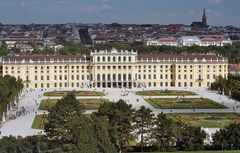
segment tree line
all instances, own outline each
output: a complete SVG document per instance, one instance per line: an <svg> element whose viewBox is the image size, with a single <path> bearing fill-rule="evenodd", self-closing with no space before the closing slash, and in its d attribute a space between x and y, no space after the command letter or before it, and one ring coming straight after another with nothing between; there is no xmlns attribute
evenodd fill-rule
<svg viewBox="0 0 240 153"><path fill-rule="evenodd" d="M19 94L23 87L22 81L20 80L16 80L16 78L8 75L3 77L1 75L0 78L0 116L2 116L3 111L5 111L7 107L7 105L13 103L15 99Z"/></svg>
<svg viewBox="0 0 240 153"><path fill-rule="evenodd" d="M140 151L144 152L149 151L174 151L203 150L210 147L204 146L204 140L206 137L206 133L197 127L192 127L172 120L160 112L156 117L150 109L143 106L136 110L130 105L121 100L115 103L110 102L102 104L98 111L89 116L84 114L85 110L83 105L76 98L74 94L70 94L58 101L55 107L51 109L48 115L48 121L45 125L45 131L46 135L40 136L32 136L24 138L20 137L4 137L0 141L0 152L3 153L82 153L110 153L127 152ZM231 124L231 125L217 132L214 137L213 147L211 149L234 149L240 149L240 145L234 145L236 144L240 144L239 135L240 124ZM131 146L130 141L139 140L135 146Z"/></svg>
<svg viewBox="0 0 240 153"><path fill-rule="evenodd" d="M235 43L232 45L227 45L223 47L211 46L206 47L200 46L189 46L191 47L185 46L181 47L169 46L147 46L140 44L128 44L114 43L112 44L99 44L95 46L94 45L94 49L100 50L101 49L103 50L108 49L112 49L112 47L113 47L120 50L122 49L125 50L135 50L139 51L140 54L171 54L190 53L205 53L203 54L210 53L214 53L218 55L221 55L227 58L228 58L230 63L236 63L240 62L240 43Z"/></svg>
<svg viewBox="0 0 240 153"><path fill-rule="evenodd" d="M220 76L217 78L216 78L215 82L211 83L211 90L217 90L222 94L229 96L236 100L240 100L240 75L236 75L230 74L229 73L228 78L224 78L221 76Z"/></svg>
<svg viewBox="0 0 240 153"><path fill-rule="evenodd" d="M44 54L53 54L66 55L73 54L71 55L82 54L89 54L91 50L104 50L108 49L109 50L113 48L113 47L119 50L135 50L139 51L140 54L172 54L191 53L212 53L223 56L227 58L228 58L230 63L236 63L240 62L240 43L235 43L232 45L228 45L223 47L211 46L206 47L198 46L189 46L191 47L185 46L181 47L169 46L148 46L141 44L136 43L134 44L110 43L112 44L98 44L89 48L86 47L80 43L76 43L63 41L58 41L57 44L62 44L60 45L66 46L62 49L61 49L56 53L51 49L47 49L43 51L38 51L33 53Z"/></svg>
<svg viewBox="0 0 240 153"><path fill-rule="evenodd" d="M109 44L98 44L89 48L86 47L81 43L68 42L64 40L59 40L55 43L61 45L65 47L61 49L57 51L56 51L52 48L46 48L42 50L39 50L36 46L38 45L34 43L30 43L30 44L34 49L34 51L30 54L51 55L68 55L85 54L89 54L91 50L103 50L107 49L109 50L113 48L113 47L119 50L135 50L139 51L140 54L170 54L191 53L213 53L224 56L224 57L228 58L230 63L236 63L240 62L240 43L235 43L232 45L227 45L223 47L211 46L206 47L198 46L191 46L189 47L185 46L181 47L167 46L148 46L141 44L137 43L131 44L113 43ZM4 56L8 54L10 52L6 50L6 45L3 44L0 48L0 56Z"/></svg>

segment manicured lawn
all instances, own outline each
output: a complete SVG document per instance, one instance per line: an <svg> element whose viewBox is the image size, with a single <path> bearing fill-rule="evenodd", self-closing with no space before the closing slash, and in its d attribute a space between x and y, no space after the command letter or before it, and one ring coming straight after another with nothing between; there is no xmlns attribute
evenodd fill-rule
<svg viewBox="0 0 240 153"><path fill-rule="evenodd" d="M41 130L44 129L45 123L49 122L48 121L48 116L43 114L44 115L36 115L31 128L33 129L37 129ZM86 116L90 118L91 116L91 114L83 114Z"/></svg>
<svg viewBox="0 0 240 153"><path fill-rule="evenodd" d="M209 99L203 98L147 98L149 99L145 99L148 103L152 105L153 107L161 109L222 109L226 108L226 107Z"/></svg>
<svg viewBox="0 0 240 153"><path fill-rule="evenodd" d="M192 151L190 152L143 152L146 153L240 153L240 151ZM130 152L133 153L143 153L141 152Z"/></svg>
<svg viewBox="0 0 240 153"><path fill-rule="evenodd" d="M109 102L109 100L105 99L78 99L79 102L83 103L84 106L86 110L97 110L100 106L102 104L105 102ZM59 99L44 99L46 100L42 100L39 107L39 110L46 110L50 109L55 106L58 100Z"/></svg>
<svg viewBox="0 0 240 153"><path fill-rule="evenodd" d="M137 95L148 96L182 96L193 95L197 95L196 93L189 91L173 90L145 90L143 91L137 91L136 93Z"/></svg>
<svg viewBox="0 0 240 153"><path fill-rule="evenodd" d="M106 95L102 92L90 91L54 91L52 92L48 92L44 93L44 96L65 96L71 92L74 92L75 94L75 96L102 96Z"/></svg>
<svg viewBox="0 0 240 153"><path fill-rule="evenodd" d="M176 121L179 121L188 125L199 127L214 128L222 128L230 124L231 123L240 122L240 114L234 113L192 113L190 114L187 113L183 114L169 114L166 116Z"/></svg>
<svg viewBox="0 0 240 153"><path fill-rule="evenodd" d="M47 115L36 115L33 123L31 128L36 129L43 129L45 124L47 121Z"/></svg>

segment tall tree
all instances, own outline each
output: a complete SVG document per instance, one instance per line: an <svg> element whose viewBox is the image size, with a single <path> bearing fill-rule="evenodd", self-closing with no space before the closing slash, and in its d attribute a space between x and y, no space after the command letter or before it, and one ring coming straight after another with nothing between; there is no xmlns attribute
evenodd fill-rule
<svg viewBox="0 0 240 153"><path fill-rule="evenodd" d="M192 151L203 150L204 148L204 140L206 137L206 133L198 127L184 126L182 132L182 136L178 139L177 143L177 147L178 147L180 151Z"/></svg>
<svg viewBox="0 0 240 153"><path fill-rule="evenodd" d="M141 151L143 151L143 147L150 144L150 140L153 124L153 120L154 114L153 114L151 109L144 107L146 106L142 106L135 112L134 119L134 128L136 131L136 135L137 139L140 135L141 140L139 146L140 144Z"/></svg>
<svg viewBox="0 0 240 153"><path fill-rule="evenodd" d="M84 111L83 105L80 103L78 101L73 93L71 93L57 102L56 106L52 109L50 111L48 117L49 121L45 126L45 131L48 136L52 139L56 140L59 139L63 142L72 142L73 138L73 133L72 133L78 123L78 119L83 116L81 115Z"/></svg>
<svg viewBox="0 0 240 153"><path fill-rule="evenodd" d="M126 104L123 100L119 100L118 102L114 103L106 103L100 106L97 113L95 114L98 116L107 116L110 125L110 129L109 129L112 140L116 145L120 151L127 148L128 147L131 136L131 133L133 129L132 124L133 119L134 109L132 109L132 105L130 105Z"/></svg>
<svg viewBox="0 0 240 153"><path fill-rule="evenodd" d="M240 124L238 123L233 123L226 127L222 129L221 129L214 134L213 139L213 145L214 145L216 149L229 150L233 150L240 149Z"/></svg>
<svg viewBox="0 0 240 153"><path fill-rule="evenodd" d="M48 118L49 122L45 125L45 129L47 136L50 140L51 147L50 148L51 152L62 152L83 153L116 153L116 149L111 140L109 133L109 129L108 121L103 117L92 116L92 119L83 114L84 110L83 106L76 98L72 92L71 94L64 97L60 100L58 102L54 108L50 110L49 116Z"/></svg>
<svg viewBox="0 0 240 153"><path fill-rule="evenodd" d="M155 140L154 145L160 151L171 151L177 140L180 137L181 133L181 126L178 126L177 123L174 122L170 119L166 118L166 115L162 114L158 114L154 124L155 124L153 130L152 134L152 138Z"/></svg>
<svg viewBox="0 0 240 153"><path fill-rule="evenodd" d="M93 133L96 138L97 143L97 147L98 153L117 153L117 152L116 148L114 144L111 140L110 133L109 135L109 130L110 126L106 116L100 116L92 115L91 117L93 121Z"/></svg>

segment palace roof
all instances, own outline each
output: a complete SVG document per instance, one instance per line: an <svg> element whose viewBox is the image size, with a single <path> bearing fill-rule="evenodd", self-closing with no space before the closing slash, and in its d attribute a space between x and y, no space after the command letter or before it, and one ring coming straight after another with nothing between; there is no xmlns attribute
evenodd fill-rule
<svg viewBox="0 0 240 153"><path fill-rule="evenodd" d="M172 60L170 61L175 60L175 61L177 60L181 61L182 60L205 60L203 59L208 60L226 60L225 58L217 56L218 55L202 54L177 54L179 55L174 54L172 55L139 55L138 58L139 61L144 60Z"/></svg>
<svg viewBox="0 0 240 153"><path fill-rule="evenodd" d="M22 61L74 61L74 60L78 61L82 60L86 60L86 57L82 55L61 55L57 56L53 55L23 55L19 56L8 56L4 58L3 57L4 61L19 61L17 62Z"/></svg>

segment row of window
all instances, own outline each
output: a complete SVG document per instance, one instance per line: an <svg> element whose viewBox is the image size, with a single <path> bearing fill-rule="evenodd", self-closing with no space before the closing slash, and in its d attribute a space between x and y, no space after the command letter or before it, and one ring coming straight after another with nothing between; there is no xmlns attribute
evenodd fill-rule
<svg viewBox="0 0 240 153"><path fill-rule="evenodd" d="M93 67L87 66L54 66L55 71L57 69L69 69L67 68L76 69L88 69ZM144 68L142 69L150 68L148 69L154 68L155 70L157 66L155 65L151 65L147 66L145 65L143 66L139 65L138 67L139 69ZM194 67L192 65L188 66L184 65L186 66L180 66L179 64L178 68L180 69L182 68L187 69L187 67L192 68ZM38 67L39 66L35 66L34 69L36 70L40 69L42 70L44 69L44 66ZM172 70L173 66L173 65L165 65L165 66L166 69L171 68ZM227 66L225 64L224 66L220 65L218 67L220 69L224 67L226 69ZM50 68L50 66L47 66L45 67L48 71ZM162 65L160 65L161 70L163 68L165 67ZM213 65L212 67L215 69L217 66ZM198 68L202 68L202 65L199 65ZM15 69L12 65L11 69L13 70ZM8 70L8 68L6 65L5 70ZM26 70L29 70L29 68L27 65ZM102 65L102 69L105 69L105 66L103 66ZM207 65L207 68L210 68L210 65ZM112 67L108 66L106 67L109 69ZM118 66L118 69L121 69L121 66ZM96 67L99 69L101 68L100 66L99 66ZM117 66L113 66L113 69L117 68L115 67ZM20 70L20 67L17 67L18 70ZM123 68L126 68L126 66L123 66ZM131 68L131 66L127 66L130 68ZM137 69L137 66L136 67Z"/></svg>
<svg viewBox="0 0 240 153"><path fill-rule="evenodd" d="M180 87L184 86L182 87L189 87L187 86L192 87L193 87L193 82L188 83L186 82L185 82L181 83L183 82L178 82L176 86ZM160 86L171 87L175 86L173 84L173 82L169 83L170 82L167 82L163 83L165 82L160 82ZM152 85L152 82L149 82L147 83L148 87L157 87L157 83L155 82L154 81ZM198 84L198 87L202 87L202 83L200 81ZM207 85L209 88L211 83L209 81L208 83L207 81Z"/></svg>
<svg viewBox="0 0 240 153"><path fill-rule="evenodd" d="M120 80L118 81L124 80L124 81L128 79L129 80L133 79L131 74L126 75L128 74L112 74L112 76L109 74L102 74L102 77L99 73L97 76L97 81L116 80ZM150 79L157 79L157 77L154 73L154 75L145 75L145 74L143 75L138 75L138 79L145 79L143 80ZM71 80L83 80L85 79L85 75L71 75ZM54 80L68 80L68 76L66 75L58 75L60 76L54 75ZM193 75L189 75L189 77L186 76L188 75L184 75L182 79L182 75L178 75L178 80L184 79L185 80L189 79L191 80L193 79ZM173 79L173 75L171 73L170 78L169 77L169 75L165 75L165 76L165 78L163 78L164 76L164 75L161 74L160 77L160 79L168 79ZM40 76L40 78L37 75L35 75L35 81L38 81L39 79L42 81L45 80L44 77L45 76ZM203 80L203 78L201 74L199 74L197 80ZM46 80L50 80L50 76L48 74L46 77ZM208 73L207 78L208 79L210 79L210 75ZM89 75L87 75L86 77L87 81L89 79ZM216 77L215 73L212 78L215 79ZM29 76L26 76L26 80L29 80ZM226 74L224 76L226 79ZM135 77L137 76L136 74ZM146 77L148 76L148 78Z"/></svg>
<svg viewBox="0 0 240 153"><path fill-rule="evenodd" d="M124 75L120 74L117 74L119 75L113 74L111 79L111 75L110 74L104 75L106 74L102 74L102 78L100 74L97 74L97 81L101 81L100 80L102 81L109 80L113 79L111 80L120 80L118 81L125 80L123 81L127 80L127 77L129 81L130 80L132 79L132 75L130 74L126 75L128 74L122 74Z"/></svg>
<svg viewBox="0 0 240 153"><path fill-rule="evenodd" d="M82 84L78 83L74 84L76 83L69 83L71 84L65 83L54 83L54 87L56 88L61 87L59 88L66 87L83 87L84 85L84 83L80 83ZM43 88L47 87L48 89L50 86L50 84L48 83L46 83L46 87L43 83L37 84L39 83L35 83L34 86L36 88ZM27 85L28 87L28 84Z"/></svg>
<svg viewBox="0 0 240 153"><path fill-rule="evenodd" d="M55 69L54 73L68 73L68 71L67 70L61 71L63 70L56 71ZM73 70L70 72L75 73L79 73L80 71L79 70L75 71ZM89 72L89 70L82 70L81 73ZM35 71L35 73L44 73L44 71ZM11 71L12 74L16 73L14 72L16 71ZM8 71L5 71L5 74L8 74ZM28 71L24 72L27 74L30 72ZM50 71L46 71L46 73L50 73ZM20 71L17 71L18 74L20 74Z"/></svg>
<svg viewBox="0 0 240 153"><path fill-rule="evenodd" d="M98 55L97 60L97 62L131 62L132 61L132 57L131 56L125 57L127 56L121 57L122 56L116 57L115 56L111 57L110 56L106 57L104 56L100 58Z"/></svg>
<svg viewBox="0 0 240 153"><path fill-rule="evenodd" d="M91 67L87 66L54 66L55 71L57 69L69 69L67 68L76 69L81 69L79 68L84 69L88 69ZM47 67L41 66L42 67L38 66L35 66L34 69L36 70L41 69L42 70L46 69L49 70L50 68L50 66L45 66ZM13 66L10 68L13 70L16 68ZM26 70L29 70L29 68L30 67L26 66ZM5 70L8 70L8 66L7 67L6 65ZM20 71L20 67L16 67L18 71L19 69Z"/></svg>
<svg viewBox="0 0 240 153"><path fill-rule="evenodd" d="M67 70L61 71L63 70L55 70L54 73L68 73L68 71ZM80 73L80 71L78 70L74 71L76 70L72 70L71 73ZM139 73L144 72L148 72L145 70L138 70ZM89 72L89 70L85 71L86 70L81 70L81 73ZM35 71L35 73L44 73L44 71ZM187 73L187 71L186 70L182 71L180 70L178 71L179 73L183 72ZM172 74L173 70L170 71L168 70L165 71L167 73L171 72ZM125 66L123 66L123 70L126 70L127 67ZM118 70L121 70L121 66L118 66ZM128 70L131 70L131 66L128 66ZM114 71L116 68L116 66L115 66L112 67ZM203 72L201 71L203 70L198 70L199 73ZM16 73L14 72L16 71L11 71L12 74ZM106 68L110 69L112 68L109 66ZM220 68L219 73L223 72L222 71ZM147 71L151 73L152 71L152 70L149 70ZM5 71L5 74L8 74L8 71ZM28 71L24 72L28 74L30 72ZM214 70L211 72L215 73L216 71ZM46 71L46 73L50 73L50 71ZM98 66L97 69L100 69L100 66ZM20 74L20 71L17 71L18 74ZM105 68L105 66L103 66L103 71ZM161 70L160 70L161 74L163 71ZM193 72L193 70L190 70L190 72ZM156 73L156 70L153 70L154 73L155 71ZM226 72L226 71L227 70L223 71ZM208 71L207 71L208 73L210 72Z"/></svg>
<svg viewBox="0 0 240 153"><path fill-rule="evenodd" d="M113 80L117 80L121 81L122 79L125 80L126 80L128 76L128 80L131 80L132 79L132 75L130 74L114 74L110 75L112 74L106 74L108 75L104 74L100 75L101 74L97 74L97 81ZM150 75L152 74L147 75L145 74L143 75L139 74L137 78L137 74L136 73L135 78L140 79L146 80L147 79L157 79L157 75L156 74ZM191 80L193 79L193 75L178 75L178 80L184 79L185 80L189 79ZM173 79L173 75L167 75L169 74L163 75L161 74L159 78L160 79ZM203 76L200 74L199 74L196 79L199 80L203 80ZM216 77L215 73L214 75L213 73L212 79L215 79ZM207 74L207 79L211 79L209 74ZM226 74L224 74L225 79L226 78Z"/></svg>
<svg viewBox="0 0 240 153"><path fill-rule="evenodd" d="M74 75L69 76L71 77L71 80L85 80L85 79L89 80L89 75L76 75L76 76ZM34 80L37 81L43 81L47 80L48 81L50 80L50 76L48 74L45 79L44 76L40 76L40 77L36 75L35 74ZM68 80L68 75L61 75L57 76L59 75L54 75L54 80ZM26 80L29 81L29 76L26 76Z"/></svg>
<svg viewBox="0 0 240 153"><path fill-rule="evenodd" d="M54 83L54 87L56 88L61 87L59 88L64 87L83 87L84 85L84 83L69 83L71 84L65 83ZM178 82L177 85L179 87L185 86L184 87L190 86L188 87L193 87L193 82L188 82L190 83L185 82L181 83L183 82ZM46 87L44 83L35 83L35 88L45 88L45 87L49 88L50 86L50 84L48 83L46 83ZM160 86L170 87L174 86L173 82L160 82ZM155 82L149 82L147 83L148 87L157 87L157 83ZM199 88L200 86L201 88L202 84L200 81L198 84ZM211 83L209 82L207 82L207 86L209 87ZM96 85L99 87L101 87L101 84ZM27 85L28 87L28 84Z"/></svg>

